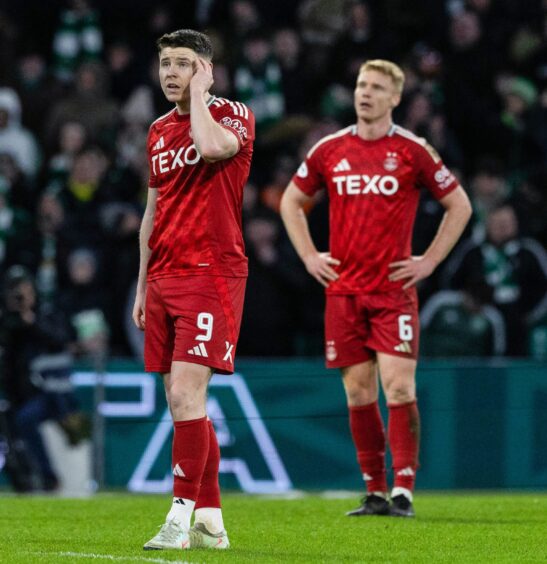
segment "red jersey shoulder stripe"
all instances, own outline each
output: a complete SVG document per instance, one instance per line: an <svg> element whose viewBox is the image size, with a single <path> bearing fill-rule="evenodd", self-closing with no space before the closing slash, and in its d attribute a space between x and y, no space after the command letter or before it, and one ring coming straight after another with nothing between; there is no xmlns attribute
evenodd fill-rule
<svg viewBox="0 0 547 564"><path fill-rule="evenodd" d="M225 98L219 98L215 97L215 98L211 105L218 108L223 106L229 104L232 110L236 116L241 117L248 119L249 115L249 111L247 107L244 103L236 101L232 101Z"/></svg>
<svg viewBox="0 0 547 564"><path fill-rule="evenodd" d="M416 143L425 148L426 143L426 139L422 137L419 137L413 133L409 130L401 127L402 126L395 125L393 129L392 135L397 134Z"/></svg>
<svg viewBox="0 0 547 564"><path fill-rule="evenodd" d="M347 127L332 134L326 136L321 139L309 150L307 154L307 158L310 158L317 149L324 144L330 141L349 134L354 135L356 132L356 125L352 125Z"/></svg>
<svg viewBox="0 0 547 564"><path fill-rule="evenodd" d="M235 101L234 102L230 102L230 106L231 106L236 116L241 117L248 119L248 110L244 103L239 102Z"/></svg>
<svg viewBox="0 0 547 564"><path fill-rule="evenodd" d="M213 101L211 105L215 106L216 107L220 107L224 105L230 101L224 98L218 97L215 96Z"/></svg>

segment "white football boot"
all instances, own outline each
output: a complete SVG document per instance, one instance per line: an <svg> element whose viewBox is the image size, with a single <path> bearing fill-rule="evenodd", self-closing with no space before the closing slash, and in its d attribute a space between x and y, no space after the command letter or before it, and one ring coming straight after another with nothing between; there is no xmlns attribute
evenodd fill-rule
<svg viewBox="0 0 547 564"><path fill-rule="evenodd" d="M166 521L161 527L157 534L142 547L145 550L186 549L190 549L190 541L189 532L182 527L177 521L172 519Z"/></svg>
<svg viewBox="0 0 547 564"><path fill-rule="evenodd" d="M198 522L189 530L190 544L191 548L227 549L230 545L226 531L224 529L221 533L214 534L209 531L204 523Z"/></svg>

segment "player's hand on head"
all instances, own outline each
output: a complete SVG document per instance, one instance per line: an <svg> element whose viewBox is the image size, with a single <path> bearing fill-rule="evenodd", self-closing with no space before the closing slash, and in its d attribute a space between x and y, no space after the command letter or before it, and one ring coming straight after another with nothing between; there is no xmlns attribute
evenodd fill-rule
<svg viewBox="0 0 547 564"><path fill-rule="evenodd" d="M392 270L388 277L391 282L402 280L406 280L403 289L406 289L414 285L418 282L430 276L435 269L436 265L433 260L422 256L413 256L408 259L401 260L389 264L389 268Z"/></svg>
<svg viewBox="0 0 547 564"><path fill-rule="evenodd" d="M191 91L199 95L208 91L214 83L212 71L212 64L208 61L200 57L198 57L194 63L194 73L190 83Z"/></svg>
<svg viewBox="0 0 547 564"><path fill-rule="evenodd" d="M327 252L320 253L314 253L304 258L304 263L308 272L321 284L325 287L328 287L329 283L336 280L340 277L333 267L340 265L340 261L332 256Z"/></svg>

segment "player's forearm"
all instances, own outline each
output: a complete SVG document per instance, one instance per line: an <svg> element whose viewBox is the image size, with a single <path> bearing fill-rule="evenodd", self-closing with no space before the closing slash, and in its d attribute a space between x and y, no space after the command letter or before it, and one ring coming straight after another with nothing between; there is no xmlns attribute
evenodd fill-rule
<svg viewBox="0 0 547 564"><path fill-rule="evenodd" d="M296 203L284 197L281 202L280 211L282 219L290 239L299 257L300 257L304 263L307 256L319 253L312 240L307 219L302 207Z"/></svg>
<svg viewBox="0 0 547 564"><path fill-rule="evenodd" d="M192 94L191 102L190 117L192 132L192 136L197 149L201 156L207 161L212 162L225 159L234 155L238 149L238 142L234 135L221 126L213 119L207 106L202 96Z"/></svg>
<svg viewBox="0 0 547 564"><path fill-rule="evenodd" d="M154 216L149 214L145 213L143 217L139 234L139 242L140 258L138 279L137 286L137 292L144 292L146 285L147 268L150 255L150 250L148 244L149 239L152 232Z"/></svg>
<svg viewBox="0 0 547 564"><path fill-rule="evenodd" d="M471 216L472 210L467 197L460 199L455 203L446 209L444 216L434 239L424 254L424 258L430 259L436 266L446 258L461 236Z"/></svg>

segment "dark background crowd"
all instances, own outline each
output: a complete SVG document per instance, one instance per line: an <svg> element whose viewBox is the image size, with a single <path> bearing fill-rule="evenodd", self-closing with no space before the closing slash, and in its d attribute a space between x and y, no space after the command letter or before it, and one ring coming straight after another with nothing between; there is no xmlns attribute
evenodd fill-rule
<svg viewBox="0 0 547 564"><path fill-rule="evenodd" d="M170 109L158 85L156 39L165 32L185 27L207 31L215 45L213 94L246 102L256 114L257 136L252 172L244 193L244 235L251 268L238 355L257 356L321 355L323 346L323 289L306 273L286 237L278 212L281 194L308 149L322 137L353 122L352 92L359 65L370 57L395 60L407 73L403 102L394 115L398 124L428 139L467 190L473 202L474 217L460 244L433 277L421 285L423 356L547 356L547 117L547 2L540 0L312 0L185 0L154 2L143 0L24 0L0 3L0 272L13 288L13 265L21 265L35 286L39 311L66 315L75 352L97 351L106 341L111 355L139 357L143 337L132 325L130 315L138 266L138 232L147 190L146 136L150 122ZM423 252L433 236L444 209L424 193L415 225L414 254ZM323 195L309 211L311 231L321 251L328 248L328 203Z"/></svg>

